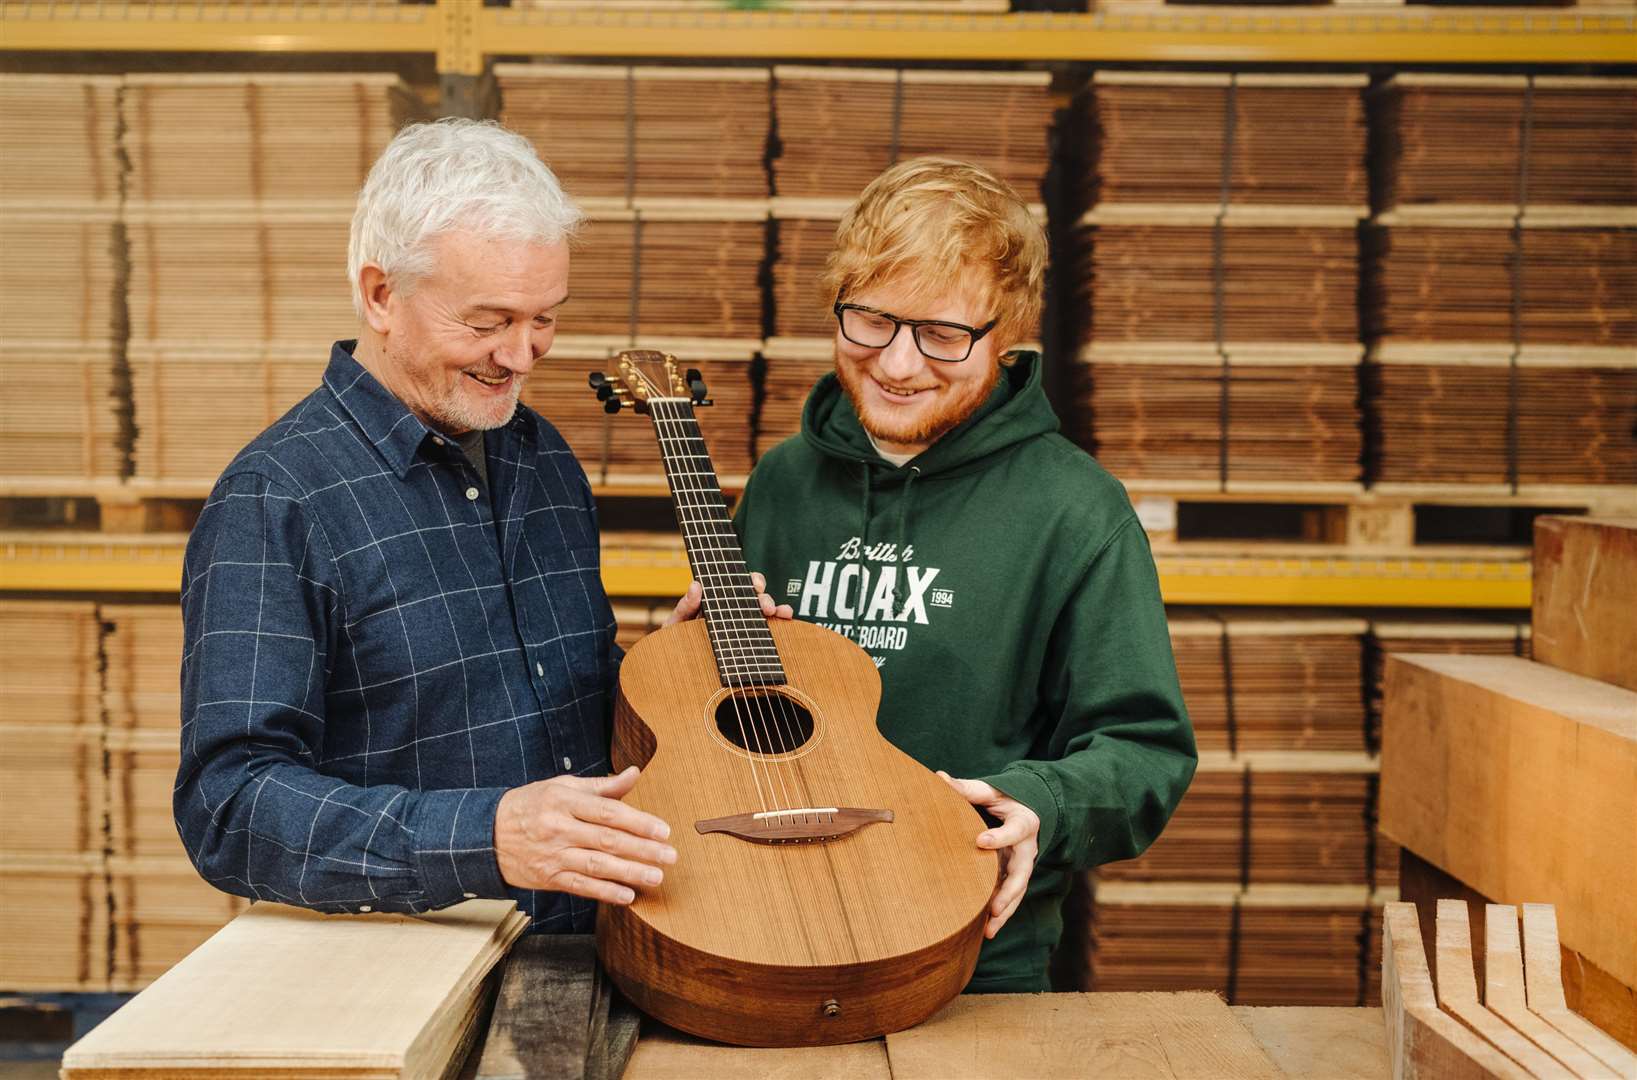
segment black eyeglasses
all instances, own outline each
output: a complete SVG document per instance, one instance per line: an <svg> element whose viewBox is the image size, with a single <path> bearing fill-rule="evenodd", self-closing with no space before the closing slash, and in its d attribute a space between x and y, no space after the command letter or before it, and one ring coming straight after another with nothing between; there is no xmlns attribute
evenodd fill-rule
<svg viewBox="0 0 1637 1080"><path fill-rule="evenodd" d="M927 358L950 363L961 362L967 359L976 343L997 325L998 317L979 328L946 321L905 319L866 306L842 302L838 299L833 307L843 336L849 341L864 348L879 349L889 346L901 327L910 326L917 349Z"/></svg>

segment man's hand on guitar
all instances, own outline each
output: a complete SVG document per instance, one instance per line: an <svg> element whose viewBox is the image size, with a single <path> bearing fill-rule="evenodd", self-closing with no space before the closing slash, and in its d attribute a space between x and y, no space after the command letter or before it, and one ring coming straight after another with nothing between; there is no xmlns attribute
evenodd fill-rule
<svg viewBox="0 0 1637 1080"><path fill-rule="evenodd" d="M990 904L990 917L985 926L985 937L992 940L1016 910L1024 896L1038 853L1037 838L1041 820L1034 811L983 781L953 778L941 770L937 774L971 803L999 820L1001 824L980 834L977 839L977 847L998 850L1002 876Z"/></svg>
<svg viewBox="0 0 1637 1080"><path fill-rule="evenodd" d="M630 904L635 898L634 886L657 886L663 878L662 866L676 862L676 850L663 842L671 832L664 820L618 801L633 788L640 772L634 766L615 776L593 778L560 776L509 790L499 802L495 824L495 849L503 880L513 887L564 892L614 904Z"/></svg>
<svg viewBox="0 0 1637 1080"><path fill-rule="evenodd" d="M700 612L702 600L702 587L698 581L693 581L663 625L668 626L697 617ZM767 593L765 576L759 572L752 572L751 576L763 614L768 618L793 619L793 609L791 605L777 605L771 596Z"/></svg>

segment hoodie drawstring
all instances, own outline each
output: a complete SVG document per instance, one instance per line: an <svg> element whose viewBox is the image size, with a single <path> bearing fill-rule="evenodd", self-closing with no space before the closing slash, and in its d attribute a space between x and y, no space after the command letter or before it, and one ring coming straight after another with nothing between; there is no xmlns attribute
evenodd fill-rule
<svg viewBox="0 0 1637 1080"><path fill-rule="evenodd" d="M922 474L919 467L911 465L905 482L899 509L895 550L900 561L905 557L907 538L907 529L913 483ZM895 575L893 594L893 613L895 617L900 616L905 602L904 587L905 574L901 571Z"/></svg>
<svg viewBox="0 0 1637 1080"><path fill-rule="evenodd" d="M854 561L857 570L856 577L858 581L858 595L854 608L856 613L855 621L862 616L867 598L865 580L866 575L865 552L869 545L869 528L872 512L871 464L867 459L861 459L862 485L862 522L860 540Z"/></svg>

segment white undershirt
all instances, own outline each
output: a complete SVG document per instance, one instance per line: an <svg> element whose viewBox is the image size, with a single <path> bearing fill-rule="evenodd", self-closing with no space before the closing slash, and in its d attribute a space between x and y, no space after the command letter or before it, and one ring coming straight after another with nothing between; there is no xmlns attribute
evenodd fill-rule
<svg viewBox="0 0 1637 1080"><path fill-rule="evenodd" d="M896 453L885 450L867 430L866 435L872 446L880 457L896 467L901 467L914 458L918 456L918 452L904 453Z"/></svg>

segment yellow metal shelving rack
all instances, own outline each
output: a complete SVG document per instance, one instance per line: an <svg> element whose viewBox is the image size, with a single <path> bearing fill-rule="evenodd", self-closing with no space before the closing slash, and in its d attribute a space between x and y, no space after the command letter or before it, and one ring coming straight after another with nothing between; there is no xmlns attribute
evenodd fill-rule
<svg viewBox="0 0 1637 1080"><path fill-rule="evenodd" d="M22 51L382 52L435 54L440 73L477 75L488 57L504 55L981 61L1104 61L1246 63L1637 64L1637 17L1632 8L1460 8L1391 5L1273 8L1121 6L1089 14L891 14L720 10L536 10L484 7L480 0L440 0L430 5L402 5L376 0L178 0L127 4L121 0L7 0L0 4L0 49Z"/></svg>
<svg viewBox="0 0 1637 1080"><path fill-rule="evenodd" d="M1173 604L1518 608L1530 603L1530 567L1527 551L1443 556L1401 553L1366 556L1318 553L1272 546L1232 554L1160 551L1156 556L1164 599ZM178 590L185 536L173 534L121 538L91 533L43 532L0 536L0 591L171 592ZM679 596L690 579L681 549L615 544L605 545L603 578L611 596Z"/></svg>

